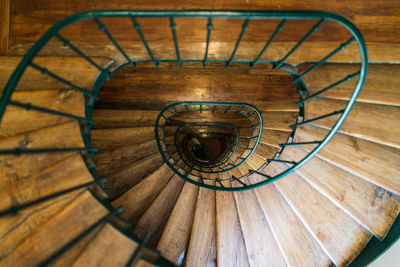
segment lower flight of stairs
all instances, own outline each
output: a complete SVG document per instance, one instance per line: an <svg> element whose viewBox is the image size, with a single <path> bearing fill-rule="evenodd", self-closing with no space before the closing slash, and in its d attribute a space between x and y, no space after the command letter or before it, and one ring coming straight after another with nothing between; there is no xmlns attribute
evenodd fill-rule
<svg viewBox="0 0 400 267"><path fill-rule="evenodd" d="M165 264L164 257L174 263L192 266L348 266L373 236L383 239L400 211L400 128L396 124L400 118L400 96L397 79L387 79L388 73L399 67L390 65L371 65L368 77L358 101L338 133L319 154L293 173L274 183L252 190L237 192L223 192L200 188L181 179L163 162L154 139L154 122L161 109L159 105L143 104L128 108L104 104L97 106L93 112L93 120L97 122L92 131L92 146L100 149L94 156L98 176L107 178L105 184L93 179L85 160L87 154L78 152L11 155L0 155L0 181L1 211L13 206L25 204L42 197L75 187L75 190L29 206L0 218L0 266L25 266L43 264L55 266L108 266ZM84 147L79 125L76 121L8 107L2 121L0 149L29 148ZM296 124L297 112L285 110L269 110L260 104L265 126L259 146L249 160L237 169L220 174L220 178L239 177L254 169L272 176L291 165L275 162L265 165L265 159L273 157L291 134L290 124ZM82 98L75 97L75 92L62 88L36 90L22 89L13 94L14 99L37 101L38 105L48 105L58 99L54 108L84 114ZM325 98L316 98L305 105L305 120L341 109L351 85L345 85L327 93ZM293 142L321 140L332 125L332 117L307 125L297 126ZM280 159L290 161L302 159L314 145L286 147L280 154ZM332 80L338 80L344 70L353 68L352 65L327 64L320 72L329 71ZM307 82L310 92L325 87L321 81L313 83L313 76L309 76ZM263 179L259 174L254 174L246 178L249 184ZM140 240L145 240L148 247L138 251L142 244ZM142 253L138 262L134 252ZM233 185L240 186L239 182L232 181ZM227 186L231 181L223 181Z"/></svg>

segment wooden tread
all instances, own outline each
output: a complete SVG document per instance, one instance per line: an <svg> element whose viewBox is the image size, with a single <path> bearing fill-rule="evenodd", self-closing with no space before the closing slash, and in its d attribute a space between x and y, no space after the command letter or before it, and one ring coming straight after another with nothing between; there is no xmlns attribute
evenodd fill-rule
<svg viewBox="0 0 400 267"><path fill-rule="evenodd" d="M0 261L1 265L10 266L37 265L44 261L55 253L69 242L82 233L92 225L108 214L108 210L97 200L93 196L89 191L85 191L66 207L46 223L37 228L33 233L20 244L16 248L13 253L9 254Z"/></svg>
<svg viewBox="0 0 400 267"><path fill-rule="evenodd" d="M81 254L77 260L71 265L76 267L79 266L122 266L127 264L138 245L138 244L107 222L92 241Z"/></svg>
<svg viewBox="0 0 400 267"><path fill-rule="evenodd" d="M396 196L385 190L373 184L322 159L317 156L313 158L296 171L301 177L323 194L377 237L383 240L400 210L400 199ZM308 154L303 150L293 147L286 147L280 158L284 160L296 161L300 160Z"/></svg>
<svg viewBox="0 0 400 267"><path fill-rule="evenodd" d="M258 200L267 219L270 225L275 238L288 266L331 266L331 261L314 238L300 220L276 188L271 184L255 189Z"/></svg>
<svg viewBox="0 0 400 267"><path fill-rule="evenodd" d="M354 104L349 115L338 131L355 137L390 146L400 149L400 127L397 127L400 120L400 106L394 106L358 102ZM343 110L348 102L339 100L319 98L315 98L306 102L305 107L305 120L316 118L336 111ZM311 122L314 124L325 128L330 129L338 119L338 115Z"/></svg>
<svg viewBox="0 0 400 267"><path fill-rule="evenodd" d="M368 181L397 194L400 194L400 150L390 147L338 133L333 138L319 153L320 157L342 168L359 176ZM304 142L317 140L321 140L327 135L328 131L324 129L312 126L301 126L297 128L294 142ZM303 148L310 149L312 145L307 145Z"/></svg>
<svg viewBox="0 0 400 267"><path fill-rule="evenodd" d="M186 254L191 232L193 220L196 208L196 202L198 198L199 187L189 183L185 183L173 210L164 229L160 239L157 244L157 248L162 254L166 258L176 264L182 264L185 253ZM171 244L175 244L172 247Z"/></svg>
<svg viewBox="0 0 400 267"><path fill-rule="evenodd" d="M274 183L275 186L282 195L322 248L335 264L337 266L347 266L358 255L368 242L372 235L354 220L324 196L306 182L295 173L292 173ZM264 169L266 173L273 176L288 168L281 163L273 162Z"/></svg>
<svg viewBox="0 0 400 267"><path fill-rule="evenodd" d="M112 200L112 205L115 207L123 206L124 207L121 214L127 221L134 222L139 219L168 182L172 178L173 174L172 170L165 164L164 164L143 180L129 190L113 201Z"/></svg>

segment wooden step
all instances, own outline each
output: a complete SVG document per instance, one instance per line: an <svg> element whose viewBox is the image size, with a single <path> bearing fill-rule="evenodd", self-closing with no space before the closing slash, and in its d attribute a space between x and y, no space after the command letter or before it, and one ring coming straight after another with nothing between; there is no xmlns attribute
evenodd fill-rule
<svg viewBox="0 0 400 267"><path fill-rule="evenodd" d="M397 194L400 194L400 151L397 149L349 136L343 134L337 133L329 143L319 153L320 157L344 169L357 175L370 182ZM327 130L312 126L301 126L297 128L294 142L302 142L318 140L322 140L327 134ZM311 145L307 145L303 148L311 149Z"/></svg>
<svg viewBox="0 0 400 267"><path fill-rule="evenodd" d="M291 132L292 130L289 126L295 123L296 123L298 112L292 112L272 111L264 111L263 113L262 111L263 124L263 128L266 129L285 131Z"/></svg>
<svg viewBox="0 0 400 267"><path fill-rule="evenodd" d="M85 191L65 208L46 223L40 226L13 251L0 261L1 265L11 266L37 265L44 261L66 245L102 218L107 215L108 211L98 200L96 200L90 192Z"/></svg>
<svg viewBox="0 0 400 267"><path fill-rule="evenodd" d="M120 128L129 127L142 126L154 126L157 117L160 111L138 110L125 110L103 109L94 109L92 118L96 123L94 129Z"/></svg>
<svg viewBox="0 0 400 267"><path fill-rule="evenodd" d="M143 214L157 196L163 189L170 179L172 178L173 174L172 170L165 164L164 164L143 180L129 190L113 201L112 200L112 205L116 208L123 205L123 209L121 213L122 217L131 222L136 222Z"/></svg>
<svg viewBox="0 0 400 267"><path fill-rule="evenodd" d="M14 250L22 241L39 227L46 222L66 206L77 196L85 190L81 189L52 199L21 210L16 214L10 214L0 218L0 241L2 245L0 248L0 260L14 251Z"/></svg>
<svg viewBox="0 0 400 267"><path fill-rule="evenodd" d="M339 131L349 135L386 145L400 148L400 129L397 122L400 121L400 106L381 105L366 103L356 103L353 107L348 117L346 118ZM315 118L344 109L347 103L346 101L320 98L314 98L305 103L305 119L307 120ZM340 116L336 115L312 122L313 124L330 129Z"/></svg>
<svg viewBox="0 0 400 267"><path fill-rule="evenodd" d="M43 56L35 57L33 62L41 67L46 68L53 73L70 82L86 90L91 91L93 84L99 73L97 69L83 58L74 56L62 57L51 57ZM15 90L20 91L54 90L61 90L70 89L72 88L46 75L31 67L27 67ZM19 63L22 57L1 57L2 65L0 68L0 91L3 90L17 63ZM103 57L102 57L93 57L92 59L104 68L111 60Z"/></svg>
<svg viewBox="0 0 400 267"><path fill-rule="evenodd" d="M125 146L143 143L154 139L154 127L130 127L128 128L123 128L101 129L96 129L92 130L91 135L93 146L98 148L102 151L107 150L113 150Z"/></svg>
<svg viewBox="0 0 400 267"><path fill-rule="evenodd" d="M133 233L138 237L142 239L148 234L148 240L147 244L152 247L156 247L157 243L160 238L164 228L172 211L180 193L184 183L184 180L180 178L176 175L174 175L166 186L152 203L150 206L137 222L131 221Z"/></svg>
<svg viewBox="0 0 400 267"><path fill-rule="evenodd" d="M90 244L81 254L78 259L74 262L72 266L125 266L129 261L131 257L138 245L137 243L122 233L112 225L108 223L106 223Z"/></svg>
<svg viewBox="0 0 400 267"><path fill-rule="evenodd" d="M114 150L101 152L94 155L94 159L96 163L96 170L99 176L106 176L111 173L115 172L124 166L141 159L145 158L145 157L155 153L158 151L157 144L153 139L144 143L136 145L123 146Z"/></svg>
<svg viewBox="0 0 400 267"><path fill-rule="evenodd" d="M261 143L280 148L279 144L283 144L286 143L287 140L290 135L290 132L274 130L264 129L263 130L260 141Z"/></svg>
<svg viewBox="0 0 400 267"><path fill-rule="evenodd" d="M268 223L263 213L253 190L245 190L247 191L233 192L234 196L244 242L246 247L247 255L250 266L263 266L267 263L273 266L286 266L285 260L281 253L280 248L279 248ZM232 186L240 186L239 182L232 182Z"/></svg>
<svg viewBox="0 0 400 267"><path fill-rule="evenodd" d="M51 264L52 267L61 267L72 266L72 264L76 261L83 251L87 250L86 249L94 239L95 239L102 229L103 225L99 225L82 238L70 248L63 253L54 260Z"/></svg>
<svg viewBox="0 0 400 267"><path fill-rule="evenodd" d="M332 264L329 258L322 249L318 243L307 229L272 183L271 184L255 189L258 200L267 219L270 225L275 238L287 263L288 266L329 266ZM253 184L263 178L257 178L254 174L249 178Z"/></svg>
<svg viewBox="0 0 400 267"><path fill-rule="evenodd" d="M400 210L400 199L396 196L387 191L356 176L318 157L314 157L299 169L296 172L305 180L328 198L377 237L383 240ZM307 153L300 149L293 147L286 147L280 158L284 160L297 161L305 157Z"/></svg>
<svg viewBox="0 0 400 267"><path fill-rule="evenodd" d="M79 127L78 122L71 122L42 129L36 131L0 139L0 149L13 149L17 148L28 149L61 148L76 147L83 148L84 146ZM18 156L12 155L6 155L0 156L0 188L4 188L13 184L20 179L24 179L34 174L44 170L65 159L74 155L74 152L70 152L66 153L52 153L30 154L23 154Z"/></svg>
<svg viewBox="0 0 400 267"><path fill-rule="evenodd" d="M207 73L203 74L186 72L178 73L166 73L160 68L155 70L153 74L138 74L133 71L125 73L123 78L111 81L107 81L98 96L102 99L101 107L115 108L118 106L128 109L133 109L138 108L138 104L143 103L155 103L154 109L158 110L170 103L194 101L209 102L238 102L257 101L264 102L268 104L276 101L275 106L287 106L287 99L292 99L294 104L298 99L296 91L296 85L292 83L292 76L287 73L283 75L281 70L275 74L263 75L265 74L253 75L230 73L219 73L218 69L213 69L214 74ZM243 94L243 88L246 88L246 94Z"/></svg>
<svg viewBox="0 0 400 267"><path fill-rule="evenodd" d="M263 165L267 163L266 161L255 154L253 154L248 158L246 162L253 170L257 170L263 166Z"/></svg>
<svg viewBox="0 0 400 267"><path fill-rule="evenodd" d="M14 184L1 190L0 193L0 197L2 200L0 204L0 210L5 210L10 207L23 205L56 193L95 181L88 170L81 156L77 152L75 155L49 168L44 171L31 176L26 180L19 180ZM60 170L64 170L61 173Z"/></svg>
<svg viewBox="0 0 400 267"><path fill-rule="evenodd" d="M60 116L22 108L8 105L1 121L0 133L0 137L4 137L11 136L52 126L72 121L70 118ZM75 116L84 117L84 98L82 94L78 92L70 90L51 90L46 91L22 92L15 92L12 96L11 100L23 103L29 103L36 106L53 110L70 114Z"/></svg>
<svg viewBox="0 0 400 267"><path fill-rule="evenodd" d="M256 150L254 152L256 155L264 159L264 160L268 159L272 159L275 155L276 153L280 151L280 148L274 147L276 146L271 146L263 143L259 143L257 146Z"/></svg>
<svg viewBox="0 0 400 267"><path fill-rule="evenodd" d="M274 183L275 186L282 195L322 248L335 264L337 266L347 266L358 255L368 242L372 235L343 211L332 203L331 201L303 180L296 173L292 173ZM281 163L273 162L264 169L271 177L289 168Z"/></svg>
<svg viewBox="0 0 400 267"><path fill-rule="evenodd" d="M230 266L237 267L242 266L244 267L249 265L246 249L235 203L234 192L218 191L216 193L216 223L217 251L217 262L219 266ZM231 177L226 173L221 173L219 179L228 179ZM226 187L230 187L231 185L229 180L223 180L221 183Z"/></svg>
<svg viewBox="0 0 400 267"><path fill-rule="evenodd" d="M173 209L166 225L159 241L157 244L157 250L159 250L165 258L176 264L181 265L188 246L192 227L193 220L196 208L196 203L198 196L199 187L186 182ZM172 247L171 244L175 244Z"/></svg>
<svg viewBox="0 0 400 267"><path fill-rule="evenodd" d="M191 233L189 246L187 251L186 266L217 266L217 257L216 252L217 248L216 241L216 231L215 227L216 221L215 191L205 188L200 188L197 201L196 206Z"/></svg>
<svg viewBox="0 0 400 267"><path fill-rule="evenodd" d="M391 105L400 106L400 95L398 89L400 85L400 81L398 78L398 74L400 70L400 65L394 64L370 64L368 66L368 73L366 76L365 82L357 99L357 102L365 102L370 103ZM355 73L361 69L359 64L332 64L324 64L303 78L303 79L311 95L331 85L332 84L345 78L349 75ZM322 94L324 96L337 99L348 100L358 81L358 77L357 77L340 85ZM303 64L298 68L300 73L311 67L312 64Z"/></svg>
<svg viewBox="0 0 400 267"><path fill-rule="evenodd" d="M160 153L156 152L138 161L131 163L117 171L108 175L106 181L103 186L109 195L111 201L124 193L137 184L154 171L164 163L164 162Z"/></svg>

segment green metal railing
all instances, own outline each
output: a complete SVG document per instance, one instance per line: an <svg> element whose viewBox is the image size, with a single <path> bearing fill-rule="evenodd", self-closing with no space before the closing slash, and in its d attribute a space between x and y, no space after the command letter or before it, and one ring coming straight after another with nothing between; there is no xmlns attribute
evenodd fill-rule
<svg viewBox="0 0 400 267"><path fill-rule="evenodd" d="M214 180L219 177L215 174L231 171L241 165L252 155L260 140L263 127L263 123L261 113L257 108L252 105L244 103L201 102L185 102L172 104L164 108L157 117L155 125L155 136L159 150L165 161L175 173L184 179L203 184L204 186L204 180ZM218 160L215 164L211 163L206 165L202 165L187 157L188 153L183 153L185 150L183 129L189 129L190 134L199 130L199 127L208 127L209 129L205 132L210 132L210 128L230 129L230 133L225 133L225 135L234 139L233 146L228 147L226 152L226 157ZM236 116L236 120L245 121L245 124L237 125L233 123L209 122L185 122L185 120L195 120L197 115L206 113L211 117L204 117L212 120L212 116L218 114L217 121L225 116L232 119L232 115ZM171 127L176 127L173 122L177 120L177 116L179 116L179 125L172 136L166 135L166 128ZM177 151L169 151L166 141L169 137L173 137L174 147ZM240 140L243 141L244 148L240 154L234 155ZM241 135L240 131L247 128L251 133L250 137ZM210 178L203 177L204 174L213 174L214 176ZM179 155L175 160L172 154L175 152ZM181 137L181 142L177 142L180 135ZM217 188L222 186L215 185L213 187Z"/></svg>
<svg viewBox="0 0 400 267"><path fill-rule="evenodd" d="M281 144L282 148L289 146L300 146L308 144L316 145L308 155L298 162L284 162L279 159L279 154L266 162L280 161L288 166L286 170L273 177L265 176L265 180L255 184L250 184L233 175L230 179L240 182L238 187L223 187L219 180L215 180L219 186L214 186L191 180L179 171L180 176L191 183L208 188L227 191L237 191L250 189L270 183L284 177L301 166L318 153L333 137L348 115L363 85L367 71L368 56L365 43L359 30L347 19L334 13L317 11L176 11L169 10L155 11L123 10L101 10L79 13L64 19L52 26L33 46L17 67L5 87L0 102L0 120L3 116L8 106L70 118L79 122L85 145L84 147L66 148L61 147L28 149L21 147L0 150L0 155L13 155L53 153L59 153L75 151L82 154L86 160L88 168L95 178L95 182L100 184L103 180L97 177L94 165L93 155L97 150L91 146L90 133L94 123L91 119L94 102L98 99L98 92L106 80L111 79L114 72L127 65L136 67L138 63L147 62L153 63L157 67L162 62L177 63L180 67L189 62L200 62L206 68L210 62L225 63L228 68L235 63L248 64L248 69L253 68L260 64L270 64L276 69L286 70L291 74L301 96L297 103L302 111L306 102L314 97L320 97L326 92L352 79L359 78L345 108L313 119L304 121L300 119L292 127L294 131L298 125L305 125L330 116L340 116L323 139L293 144L290 137L286 144ZM79 117L72 114L12 100L12 94L28 68L42 72L42 77L56 80L71 89L81 93L85 101L86 117ZM92 88L84 88L33 62L35 58L52 38L56 38L67 48L91 64L98 72L98 77ZM336 23L348 30L352 37L346 40L329 54L302 73L296 73L289 61L294 52L302 48L304 43L328 21ZM87 20L91 20L95 22L101 31L105 35L125 61L117 67L113 65L113 59L107 66L102 67L93 60L92 56L101 56L101 51L96 55L85 53L84 50L61 34L61 30L74 23ZM361 58L360 69L337 81L313 94L309 94L303 78L321 66L342 50L348 48L350 44L356 44ZM169 25L173 39L176 58L161 59L156 57L137 18L156 17L169 19ZM206 18L206 28L204 57L199 58L183 58L180 49L180 37L177 30L180 26L174 19L178 18ZM209 58L209 49L212 42L214 21L222 18L237 19L245 19L230 56L226 58ZM149 58L132 59L111 33L103 19L113 17L125 17L132 21L132 31L138 34ZM291 20L317 20L316 24L279 60L261 60L267 53L269 48ZM237 59L237 52L241 45L246 34L248 26L255 23L260 19L273 20L280 20L272 35L266 37L264 46L254 59ZM21 206L11 207L7 210L0 212L0 217L8 214L68 192L67 190L25 204ZM370 258L384 249L380 248L379 252L372 250ZM395 240L394 235L399 235L396 231L391 237L391 241ZM399 229L399 224L397 219L394 228ZM263 127L255 124L254 129ZM257 171L251 169L250 174ZM91 186L86 184L81 187ZM304 62L309 61L305 57ZM373 240L371 244L377 241Z"/></svg>

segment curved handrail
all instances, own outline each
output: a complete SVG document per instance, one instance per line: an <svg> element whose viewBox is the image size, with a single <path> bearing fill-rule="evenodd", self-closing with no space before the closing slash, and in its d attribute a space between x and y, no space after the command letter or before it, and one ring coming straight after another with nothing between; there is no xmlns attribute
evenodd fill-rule
<svg viewBox="0 0 400 267"><path fill-rule="evenodd" d="M350 111L359 93L364 82L367 71L367 67L368 57L365 42L360 32L352 22L342 16L334 13L322 11L200 11L178 11L170 10L154 11L122 10L97 10L79 13L66 18L53 25L33 46L17 67L7 84L0 100L0 116L3 117L5 109L10 100L12 94L22 75L27 67L43 46L63 28L75 22L87 19L95 19L103 17L168 17L168 18L181 17L224 18L265 19L281 19L284 21L292 19L319 19L325 21L333 21L339 23L353 35L353 38L358 44L361 57L361 68L359 72L359 79L346 107L341 114L339 118L326 137L303 159L282 173L271 179L247 186L246 188L218 188L218 190L232 191L254 188L273 182L285 176L301 166L321 150L332 138L346 118ZM275 62L271 61L253 60L236 60L232 57L226 60L222 59L211 60L206 58L202 59L181 59L179 56L177 59L159 60L148 59L134 61L137 62L176 62L180 64L187 62L202 62L205 64L208 62L224 62L229 65L234 62L247 63L253 66L257 63L269 63L284 70L287 65L284 61ZM210 187L193 181L194 184L201 186ZM108 69L102 69L101 72L109 73ZM322 21L309 32L313 33L315 27L320 25ZM121 65L131 64L127 61ZM239 42L238 42L233 54L235 53Z"/></svg>

